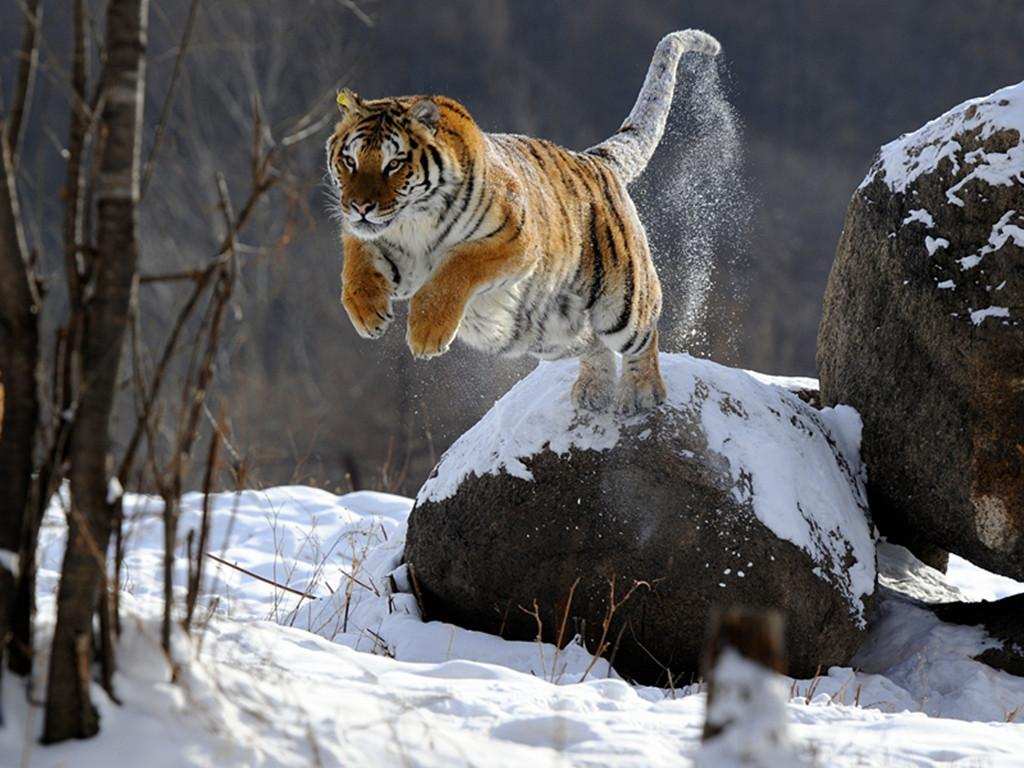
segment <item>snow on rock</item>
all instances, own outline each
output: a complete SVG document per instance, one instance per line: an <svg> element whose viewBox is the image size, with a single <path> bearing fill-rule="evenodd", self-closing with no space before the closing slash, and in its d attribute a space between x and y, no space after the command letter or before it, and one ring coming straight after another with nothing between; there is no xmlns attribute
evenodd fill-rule
<svg viewBox="0 0 1024 768"><path fill-rule="evenodd" d="M806 551L815 562L827 564L829 572L821 577L839 585L852 607L863 619L863 598L873 593L875 580L874 545L866 514L865 473L859 461L860 419L853 409L843 406L817 412L788 390L796 381L783 378L781 385L708 361L681 354L661 354L661 368L668 390L665 408L683 412L698 410L709 450L727 459L737 501L751 503L756 517L776 535ZM454 495L465 478L503 472L527 480L533 479L523 460L546 449L565 455L570 449L603 451L617 445L621 423L611 414L578 414L568 397L578 369L575 360L543 363L502 397L485 416L450 447L418 494L418 502L441 501Z"/></svg>
<svg viewBox="0 0 1024 768"><path fill-rule="evenodd" d="M1024 136L1024 82L1005 87L988 96L967 101L928 123L916 131L904 135L882 147L878 158L861 184L861 188L866 186L882 171L885 182L893 192L903 193L917 178L936 169L944 158L952 163L954 172L959 169L961 145L956 137L969 132L979 132L978 137L982 142L1001 130L1015 130ZM987 152L980 150L968 153L961 160L972 167L971 173L946 191L947 202L962 207L964 202L957 194L970 180L977 178L991 185L1010 185L1024 182L1024 145L1019 142L1005 152Z"/></svg>
<svg viewBox="0 0 1024 768"><path fill-rule="evenodd" d="M1010 223L1015 219L1024 223L1024 215L1018 214L1016 210L1009 210L994 224L986 244L975 253L957 259L962 271L966 271L972 269L981 263L984 257L1003 248L1007 243L1011 243L1019 248L1024 248L1024 228L1014 223Z"/></svg>
<svg viewBox="0 0 1024 768"><path fill-rule="evenodd" d="M1024 82L1001 89L989 96L966 101L916 131L906 134L882 147L877 158L860 187L864 188L881 175L884 184L895 193L905 194L917 180L937 170L943 161L947 161L953 178L945 182L944 204L964 208L963 191L968 183L977 180L992 186L1010 187L1024 185ZM955 259L962 271L972 270L984 261L986 255L1000 251L1008 243L1024 249L1024 217L1012 209L1004 212L992 228L988 242L975 252L973 248ZM936 229L935 217L925 208L914 208L903 218L902 225L918 221L930 230ZM928 255L933 258L941 250L950 248L951 233L946 237L926 235L923 242ZM987 317L1010 317L1009 307L1005 313L990 313L986 310L969 310L967 314L974 325L978 325ZM955 290L956 284L946 279L941 287ZM967 152L965 145L981 144L979 148ZM936 216L942 220L941 212L936 209ZM1008 138L998 141L993 140L1004 135ZM991 146L985 143L992 138Z"/></svg>
<svg viewBox="0 0 1024 768"><path fill-rule="evenodd" d="M944 238L935 238L928 236L925 239L926 250L931 257L936 251L949 246L949 241Z"/></svg>
<svg viewBox="0 0 1024 768"><path fill-rule="evenodd" d="M907 216L903 219L902 224L905 225L912 222L921 222L925 227L930 229L935 227L935 223L931 214L926 209L914 209L909 212Z"/></svg>
<svg viewBox="0 0 1024 768"><path fill-rule="evenodd" d="M990 306L985 308L970 311L971 320L974 325L980 325L985 319L990 317L995 318L1007 318L1011 315L1008 307L994 306Z"/></svg>

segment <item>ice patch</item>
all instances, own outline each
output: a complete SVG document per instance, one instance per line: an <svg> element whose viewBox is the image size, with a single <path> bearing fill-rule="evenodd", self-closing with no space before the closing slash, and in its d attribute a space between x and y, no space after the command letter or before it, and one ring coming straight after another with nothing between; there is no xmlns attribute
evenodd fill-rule
<svg viewBox="0 0 1024 768"><path fill-rule="evenodd" d="M939 289L953 289L957 286L953 280L944 280L946 281L939 282L936 287Z"/></svg>

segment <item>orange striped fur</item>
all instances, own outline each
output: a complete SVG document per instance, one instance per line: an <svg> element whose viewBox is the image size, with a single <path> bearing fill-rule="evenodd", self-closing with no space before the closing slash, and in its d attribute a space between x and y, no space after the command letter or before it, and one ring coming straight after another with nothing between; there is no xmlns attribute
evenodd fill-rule
<svg viewBox="0 0 1024 768"><path fill-rule="evenodd" d="M657 325L662 303L660 284L652 262L645 232L626 186L644 167L663 133L679 58L687 51L717 54L717 42L703 33L689 31L668 35L659 45L637 104L618 133L591 149L578 153L529 136L483 133L462 104L441 95L362 100L350 91L338 96L343 116L327 144L329 172L337 194L343 234L342 302L356 330L367 339L381 336L393 320L393 302L409 299L407 342L412 354L425 359L446 352L455 337L480 350L506 355L528 354L543 359L579 356L580 372L571 397L581 409L605 409L615 402L617 412L630 414L656 406L666 395L657 360ZM616 386L615 352L623 355L623 370Z"/></svg>

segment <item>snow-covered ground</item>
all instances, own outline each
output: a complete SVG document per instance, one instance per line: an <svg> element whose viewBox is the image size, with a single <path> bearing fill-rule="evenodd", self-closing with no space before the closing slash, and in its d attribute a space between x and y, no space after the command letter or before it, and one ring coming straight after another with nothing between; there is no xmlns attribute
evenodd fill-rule
<svg viewBox="0 0 1024 768"><path fill-rule="evenodd" d="M213 553L256 574L317 596L315 601L277 588L210 560L200 630L191 643L179 636L175 656L179 682L171 685L158 642L160 529L158 500L127 497L131 536L125 578L126 620L116 685L124 706L111 704L97 687L93 695L102 708L102 734L93 740L43 748L34 743L42 723L42 710L28 705L22 687L7 674L2 692L7 725L0 729L0 766L147 766L523 766L685 766L698 748L705 696L696 688L673 691L632 686L622 681L575 644L562 651L532 643L512 642L443 624L419 622L413 597L400 591L406 578L398 567L411 500L366 491L339 497L312 488L288 487L214 497ZM818 680L786 681L792 737L820 765L1020 765L1024 751L1024 726L1009 722L1024 702L1024 680L992 670L969 658L989 642L979 630L942 625L911 603L956 598L989 599L1024 590L1024 586L983 572L956 558L947 577L919 563L899 547L881 545L882 616L856 662L863 671L834 668ZM63 535L60 512L55 508L47 518L40 561L40 635L49 631ZM198 524L201 496L185 497L182 532Z"/></svg>

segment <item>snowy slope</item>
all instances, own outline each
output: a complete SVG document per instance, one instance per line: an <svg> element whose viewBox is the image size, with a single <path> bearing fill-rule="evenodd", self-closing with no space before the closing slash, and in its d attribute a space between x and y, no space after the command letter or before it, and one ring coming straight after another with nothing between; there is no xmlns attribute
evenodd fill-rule
<svg viewBox="0 0 1024 768"><path fill-rule="evenodd" d="M2 693L9 724L0 731L0 766L147 766L535 766L686 766L698 745L705 698L697 689L672 691L628 686L601 664L586 672L589 656L578 646L559 652L549 646L505 641L438 623L422 625L409 595L388 593L388 577L401 551L410 500L368 492L338 497L313 489L292 487L214 497L215 553L250 570L320 596L315 602L278 590L232 569L212 564L205 605L216 595L216 612L196 646L179 639L176 655L181 685L171 685L158 646L158 501L142 497L127 498L131 530L126 629L116 684L126 705L116 708L95 691L103 712L102 735L91 741L41 748L28 736L39 733L42 717L7 675ZM880 557L887 615L862 652L873 674L835 668L818 681L786 681L793 737L823 765L1015 765L1024 753L1024 726L1003 722L1024 699L1024 680L991 670L968 658L987 642L976 630L943 627L905 601L950 599L961 590L989 599L1024 587L957 562L950 579L914 561L905 550L884 545ZM63 533L59 512L53 509L46 524L41 562L41 633L48 631ZM183 530L198 523L200 497L186 496Z"/></svg>

